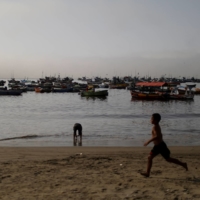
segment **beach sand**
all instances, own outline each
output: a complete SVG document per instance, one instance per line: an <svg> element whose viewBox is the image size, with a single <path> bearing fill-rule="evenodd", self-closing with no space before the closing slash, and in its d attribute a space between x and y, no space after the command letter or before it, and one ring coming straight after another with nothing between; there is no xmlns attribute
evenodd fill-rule
<svg viewBox="0 0 200 200"><path fill-rule="evenodd" d="M177 158L184 162L188 163L189 171L185 171L182 167L166 162L161 156L155 157L152 169L151 177L147 178L140 175L140 171L146 171L147 157L151 148L149 147L69 147L24 147L15 148L9 147L0 147L0 199L7 200L23 199L28 200L36 199L41 200L60 200L73 199L90 200L107 199L111 200L124 199L167 199L171 200L186 199L200 199L200 147L170 147L173 157Z"/></svg>

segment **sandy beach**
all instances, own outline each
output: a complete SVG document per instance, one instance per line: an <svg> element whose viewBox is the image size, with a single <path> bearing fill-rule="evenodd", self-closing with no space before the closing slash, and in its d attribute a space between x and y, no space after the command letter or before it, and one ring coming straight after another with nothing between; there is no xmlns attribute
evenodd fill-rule
<svg viewBox="0 0 200 200"><path fill-rule="evenodd" d="M146 170L147 157L151 147L61 147L40 147L18 147L0 147L0 199L4 200L27 199L49 200L74 199L110 199L108 200L124 199L200 199L200 147L170 147L172 156L188 163L189 172L182 168L173 164L167 163L160 155L154 159L151 177L147 178L141 176L140 172Z"/></svg>

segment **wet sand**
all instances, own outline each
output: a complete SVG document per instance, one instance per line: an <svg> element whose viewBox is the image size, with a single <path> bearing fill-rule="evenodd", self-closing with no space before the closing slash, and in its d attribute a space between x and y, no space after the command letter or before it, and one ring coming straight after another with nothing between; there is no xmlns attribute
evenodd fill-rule
<svg viewBox="0 0 200 200"><path fill-rule="evenodd" d="M147 158L151 147L58 147L26 147L24 148L0 147L0 199L10 200L21 199L28 200L36 199L41 200L46 199L50 200L73 199L95 199L93 200L102 199L161 199L200 199L200 147L169 147L172 153L171 156L179 159L184 162L188 163L189 171L185 171L182 167L167 162L160 156L156 157L153 164L151 176L147 178L140 175L141 172L146 170Z"/></svg>

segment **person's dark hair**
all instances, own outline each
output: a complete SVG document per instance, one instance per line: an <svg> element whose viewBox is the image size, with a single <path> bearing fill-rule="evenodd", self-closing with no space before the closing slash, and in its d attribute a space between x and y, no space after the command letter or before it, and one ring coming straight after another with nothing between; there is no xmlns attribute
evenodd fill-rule
<svg viewBox="0 0 200 200"><path fill-rule="evenodd" d="M159 113L156 113L152 114L153 119L159 122L160 122L161 118L161 115Z"/></svg>

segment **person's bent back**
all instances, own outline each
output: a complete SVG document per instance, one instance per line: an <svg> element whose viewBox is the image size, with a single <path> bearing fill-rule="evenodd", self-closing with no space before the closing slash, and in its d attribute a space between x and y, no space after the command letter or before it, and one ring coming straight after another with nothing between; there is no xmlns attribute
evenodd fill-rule
<svg viewBox="0 0 200 200"><path fill-rule="evenodd" d="M82 125L79 123L75 123L73 128L74 132L74 143L78 142L77 141L77 138L79 135L80 139L80 143L82 143ZM78 130L78 134L77 136L77 132Z"/></svg>

